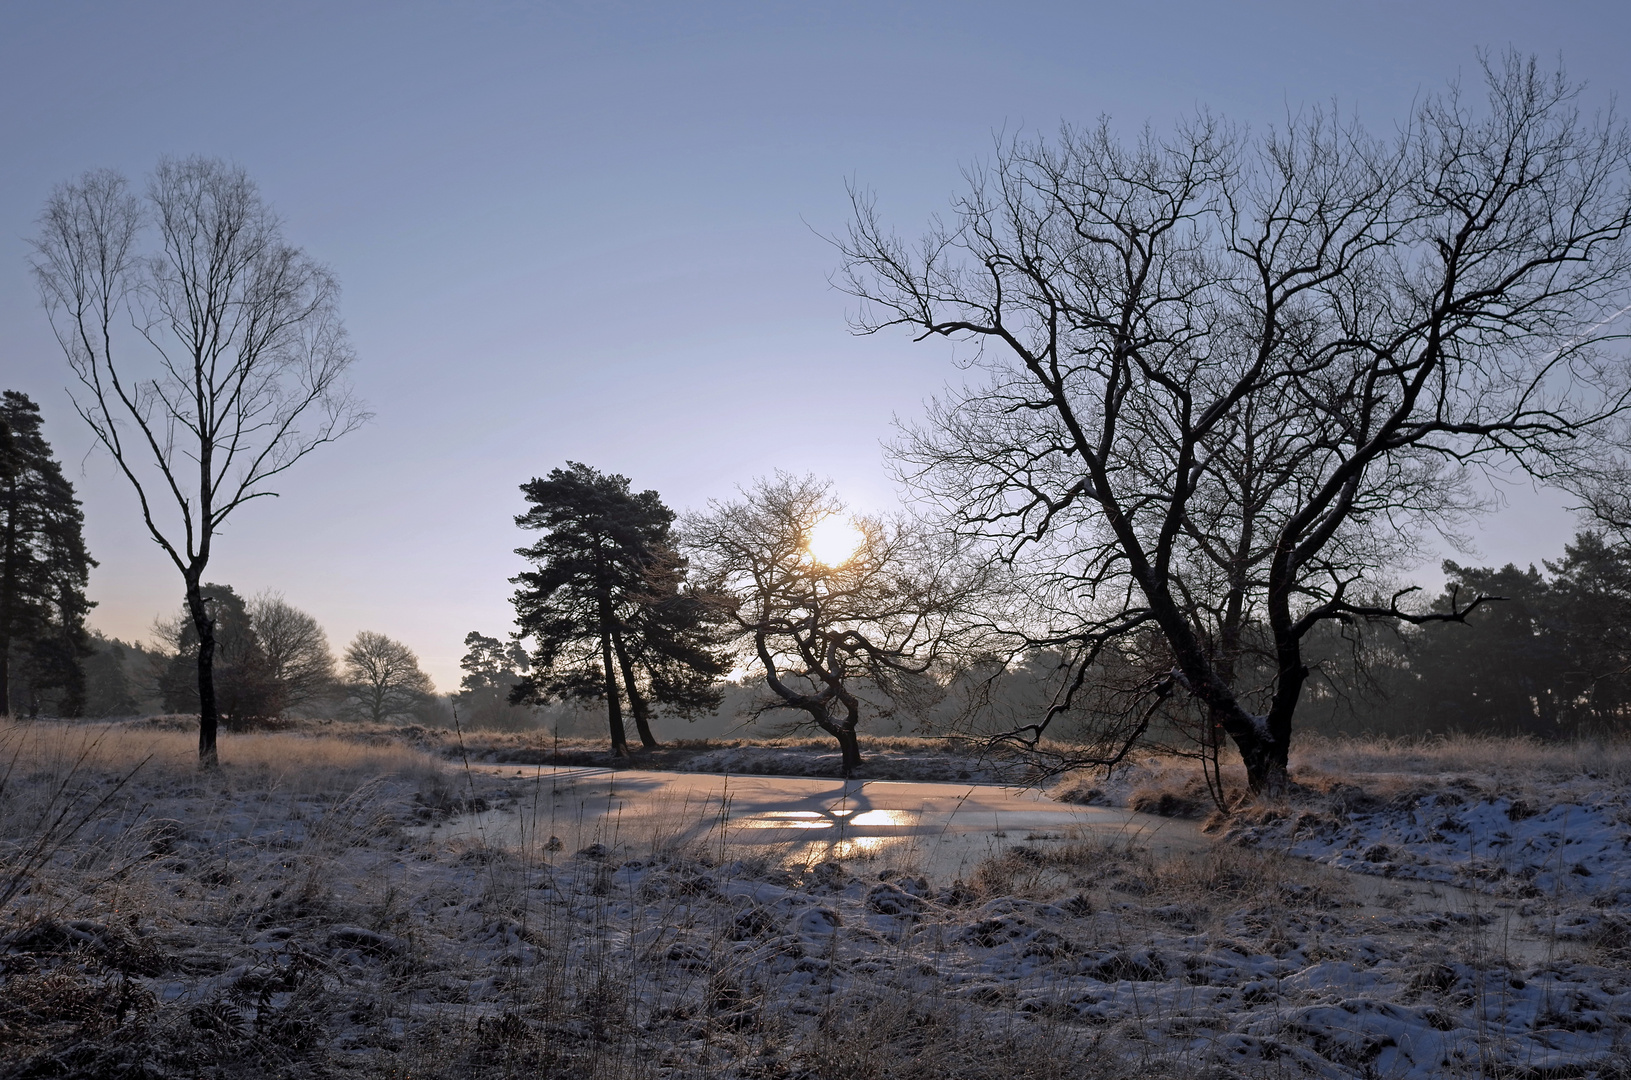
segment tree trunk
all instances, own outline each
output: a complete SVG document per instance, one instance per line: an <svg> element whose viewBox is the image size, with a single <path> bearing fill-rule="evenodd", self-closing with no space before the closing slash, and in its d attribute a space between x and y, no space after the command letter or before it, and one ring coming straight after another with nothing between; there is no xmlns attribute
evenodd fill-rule
<svg viewBox="0 0 1631 1080"><path fill-rule="evenodd" d="M856 731L852 728L840 726L835 733L841 750L842 760L842 775L847 778L854 774L861 766L862 760Z"/></svg>
<svg viewBox="0 0 1631 1080"><path fill-rule="evenodd" d="M611 629L611 615L609 598L603 596L600 601L600 610L604 691L607 703L608 721L614 756L623 757L628 756L628 746L622 718L614 661Z"/></svg>
<svg viewBox="0 0 1631 1080"><path fill-rule="evenodd" d="M841 774L847 778L862 765L853 716L849 724L835 721L828 713L828 703L816 697L782 694L791 706L801 709L809 714L817 727L831 735L838 742L841 752Z"/></svg>
<svg viewBox="0 0 1631 1080"><path fill-rule="evenodd" d="M649 725L647 701L638 689L632 664L620 634L613 630L612 639L637 732L644 749L650 750L660 746Z"/></svg>
<svg viewBox="0 0 1631 1080"><path fill-rule="evenodd" d="M1285 741L1274 742L1255 735L1233 733L1232 738L1240 753L1246 770L1249 789L1255 796L1271 799L1284 799L1288 790L1288 745Z"/></svg>
<svg viewBox="0 0 1631 1080"><path fill-rule="evenodd" d="M201 769L212 769L218 766L217 735L219 720L216 702L213 666L215 648L214 621L208 611L202 595L199 580L191 576L187 581L187 605L199 639L199 648L197 662L200 720L199 737L199 757Z"/></svg>

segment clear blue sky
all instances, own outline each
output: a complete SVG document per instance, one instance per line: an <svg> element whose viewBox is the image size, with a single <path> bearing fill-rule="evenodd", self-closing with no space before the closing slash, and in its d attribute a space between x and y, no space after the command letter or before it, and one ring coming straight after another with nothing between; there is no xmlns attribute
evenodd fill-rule
<svg viewBox="0 0 1631 1080"><path fill-rule="evenodd" d="M33 395L86 504L96 626L128 639L179 604L180 578L137 526L133 498L90 444L64 393L68 377L25 270L26 237L52 184L101 165L142 177L162 154L222 155L245 166L286 220L288 237L334 268L346 288L343 307L360 359L354 376L377 421L288 475L280 497L243 510L222 540L209 577L249 593L271 586L320 618L337 647L365 627L409 641L443 689L454 688L464 633L507 631L520 483L570 459L624 473L683 511L776 468L830 474L853 501L875 508L893 501L878 444L952 373L944 346L848 335L845 298L827 285L834 253L819 237L846 224L845 179L875 188L887 217L910 232L958 187L959 166L986 156L996 130L1052 130L1063 120L1165 125L1201 104L1258 127L1333 96L1379 130L1406 116L1413 98L1459 73L1476 80L1475 48L1515 48L1564 62L1596 105L1630 89L1631 4L1619 3L863 3L215 3L8 3L0 9L0 382ZM1533 561L1556 553L1573 524L1554 498L1522 493L1477 536L1479 562Z"/></svg>

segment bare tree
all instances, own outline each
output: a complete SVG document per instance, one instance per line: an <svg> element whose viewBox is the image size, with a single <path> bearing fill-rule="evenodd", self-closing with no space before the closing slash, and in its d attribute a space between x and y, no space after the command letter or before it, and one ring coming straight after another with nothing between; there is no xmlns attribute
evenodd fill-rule
<svg viewBox="0 0 1631 1080"><path fill-rule="evenodd" d="M709 514L687 516L680 535L702 593L726 599L750 664L757 663L773 696L764 709L798 710L839 743L845 776L862 765L857 733L868 687L895 697L938 690L950 670L948 661L972 640L974 602L987 575L969 571L954 543L938 542L909 522L849 517L826 481L782 475L760 482L736 502L711 504ZM827 553L811 539L824 522L849 522L852 540Z"/></svg>
<svg viewBox="0 0 1631 1080"><path fill-rule="evenodd" d="M376 632L360 631L346 649L344 656L347 696L359 712L376 723L410 712L435 690L430 679L420 668L418 658L410 647Z"/></svg>
<svg viewBox="0 0 1631 1080"><path fill-rule="evenodd" d="M253 629L266 659L269 676L278 688L282 709L299 709L330 693L336 684L335 662L325 633L314 617L290 605L279 593L268 591L252 597L247 606Z"/></svg>
<svg viewBox="0 0 1631 1080"><path fill-rule="evenodd" d="M231 513L254 499L275 495L269 483L316 448L351 431L366 419L343 376L353 357L340 320L334 275L283 240L280 224L242 169L211 159L161 160L142 197L116 171L96 170L53 190L40 220L32 265L57 339L81 385L74 404L136 491L146 529L185 578L188 611L200 640L197 662L201 762L215 764L218 715L213 679L214 625L200 590L216 536Z"/></svg>
<svg viewBox="0 0 1631 1080"><path fill-rule="evenodd" d="M1012 623L1029 644L1069 651L1077 670L1059 701L1019 736L1038 739L1108 647L1139 654L1149 676L1123 730L1136 739L1155 710L1190 710L1204 733L1225 733L1239 750L1255 792L1282 791L1295 711L1310 675L1302 643L1325 621L1459 621L1485 597L1461 598L1447 612L1411 605L1387 578L1428 530L1451 530L1481 506L1467 476L1491 464L1555 482L1588 465L1608 428L1627 408L1627 363L1618 339L1631 269L1631 140L1613 116L1582 119L1571 85L1514 56L1486 66L1488 104L1480 110L1455 87L1424 102L1406 129L1387 142L1317 109L1255 139L1204 114L1162 137L1147 129L1129 145L1108 128L1001 144L991 167L974 169L949 221L934 223L915 247L885 231L864 194L842 248L848 289L862 300L859 333L896 326L969 344L983 383L949 391L899 447L901 471L968 533L1028 573L1035 603Z"/></svg>

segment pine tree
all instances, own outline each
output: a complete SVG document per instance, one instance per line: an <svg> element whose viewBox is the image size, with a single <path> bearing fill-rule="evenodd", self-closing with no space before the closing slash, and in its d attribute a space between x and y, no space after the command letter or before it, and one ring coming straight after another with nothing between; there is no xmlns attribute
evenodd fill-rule
<svg viewBox="0 0 1631 1080"><path fill-rule="evenodd" d="M626 699L643 747L658 746L649 724L654 706L685 715L718 707L719 691L714 685L728 668L714 629L713 606L684 587L685 564L670 535L674 516L655 491L631 492L627 477L603 474L581 463L571 463L521 487L532 509L515 519L521 528L545 530L547 536L519 552L538 567L510 580L521 586L513 599L522 636L533 639L532 670L516 687L511 701L539 703L566 698L605 701L614 754L627 754L622 705Z"/></svg>
<svg viewBox="0 0 1631 1080"><path fill-rule="evenodd" d="M1613 542L1602 533L1583 531L1565 549L1563 560L1544 563L1553 576L1549 589L1552 629L1561 641L1566 660L1565 678L1571 704L1580 714L1580 729L1596 734L1623 732L1631 718L1631 545Z"/></svg>
<svg viewBox="0 0 1631 1080"><path fill-rule="evenodd" d="M1548 588L1543 576L1534 566L1521 569L1511 563L1499 569L1470 567L1447 561L1442 564L1448 582L1445 592L1434 602L1437 610L1448 610L1469 593L1501 597L1502 601L1485 605L1467 617L1464 626L1448 626L1415 635L1410 664L1416 678L1414 707L1420 728L1432 731L1474 731L1552 738L1567 734L1563 687L1567 663L1556 635L1551 632Z"/></svg>
<svg viewBox="0 0 1631 1080"><path fill-rule="evenodd" d="M527 655L520 643L512 640L507 642L470 631L464 641L467 651L459 664L465 673L461 680L461 695L484 694L507 694L528 667Z"/></svg>
<svg viewBox="0 0 1631 1080"><path fill-rule="evenodd" d="M8 389L0 400L0 711L36 713L49 700L60 715L79 715L84 709L85 683L82 660L93 652L84 622L92 603L85 596L89 570L95 564L83 542L83 517L78 500L41 433L42 420L37 406L25 395Z"/></svg>
<svg viewBox="0 0 1631 1080"><path fill-rule="evenodd" d="M510 703L510 693L522 679L530 666L525 648L515 639L502 640L471 631L465 638L466 653L459 663L464 672L459 691L454 697L459 720L466 729L524 730L536 726L536 715L532 709Z"/></svg>

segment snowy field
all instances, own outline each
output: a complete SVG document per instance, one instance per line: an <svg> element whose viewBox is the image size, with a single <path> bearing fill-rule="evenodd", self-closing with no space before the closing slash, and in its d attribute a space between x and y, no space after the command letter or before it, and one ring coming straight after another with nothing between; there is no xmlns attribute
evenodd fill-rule
<svg viewBox="0 0 1631 1080"><path fill-rule="evenodd" d="M0 984L0 1076L207 1076L960 1077L1623 1076L1631 1074L1631 916L1627 887L1627 754L1614 748L1544 752L1520 745L1472 744L1441 752L1318 746L1293 764L1301 789L1293 802L1208 821L1129 814L1127 805L1195 809L1198 779L1180 762L1148 762L1113 781L1076 777L1054 793L1101 804L1089 809L979 785L836 785L813 780L779 782L650 780L491 762L466 769L408 747L288 734L226 737L220 774L202 776L189 765L190 737L160 730L7 730L0 912L7 938Z"/></svg>

